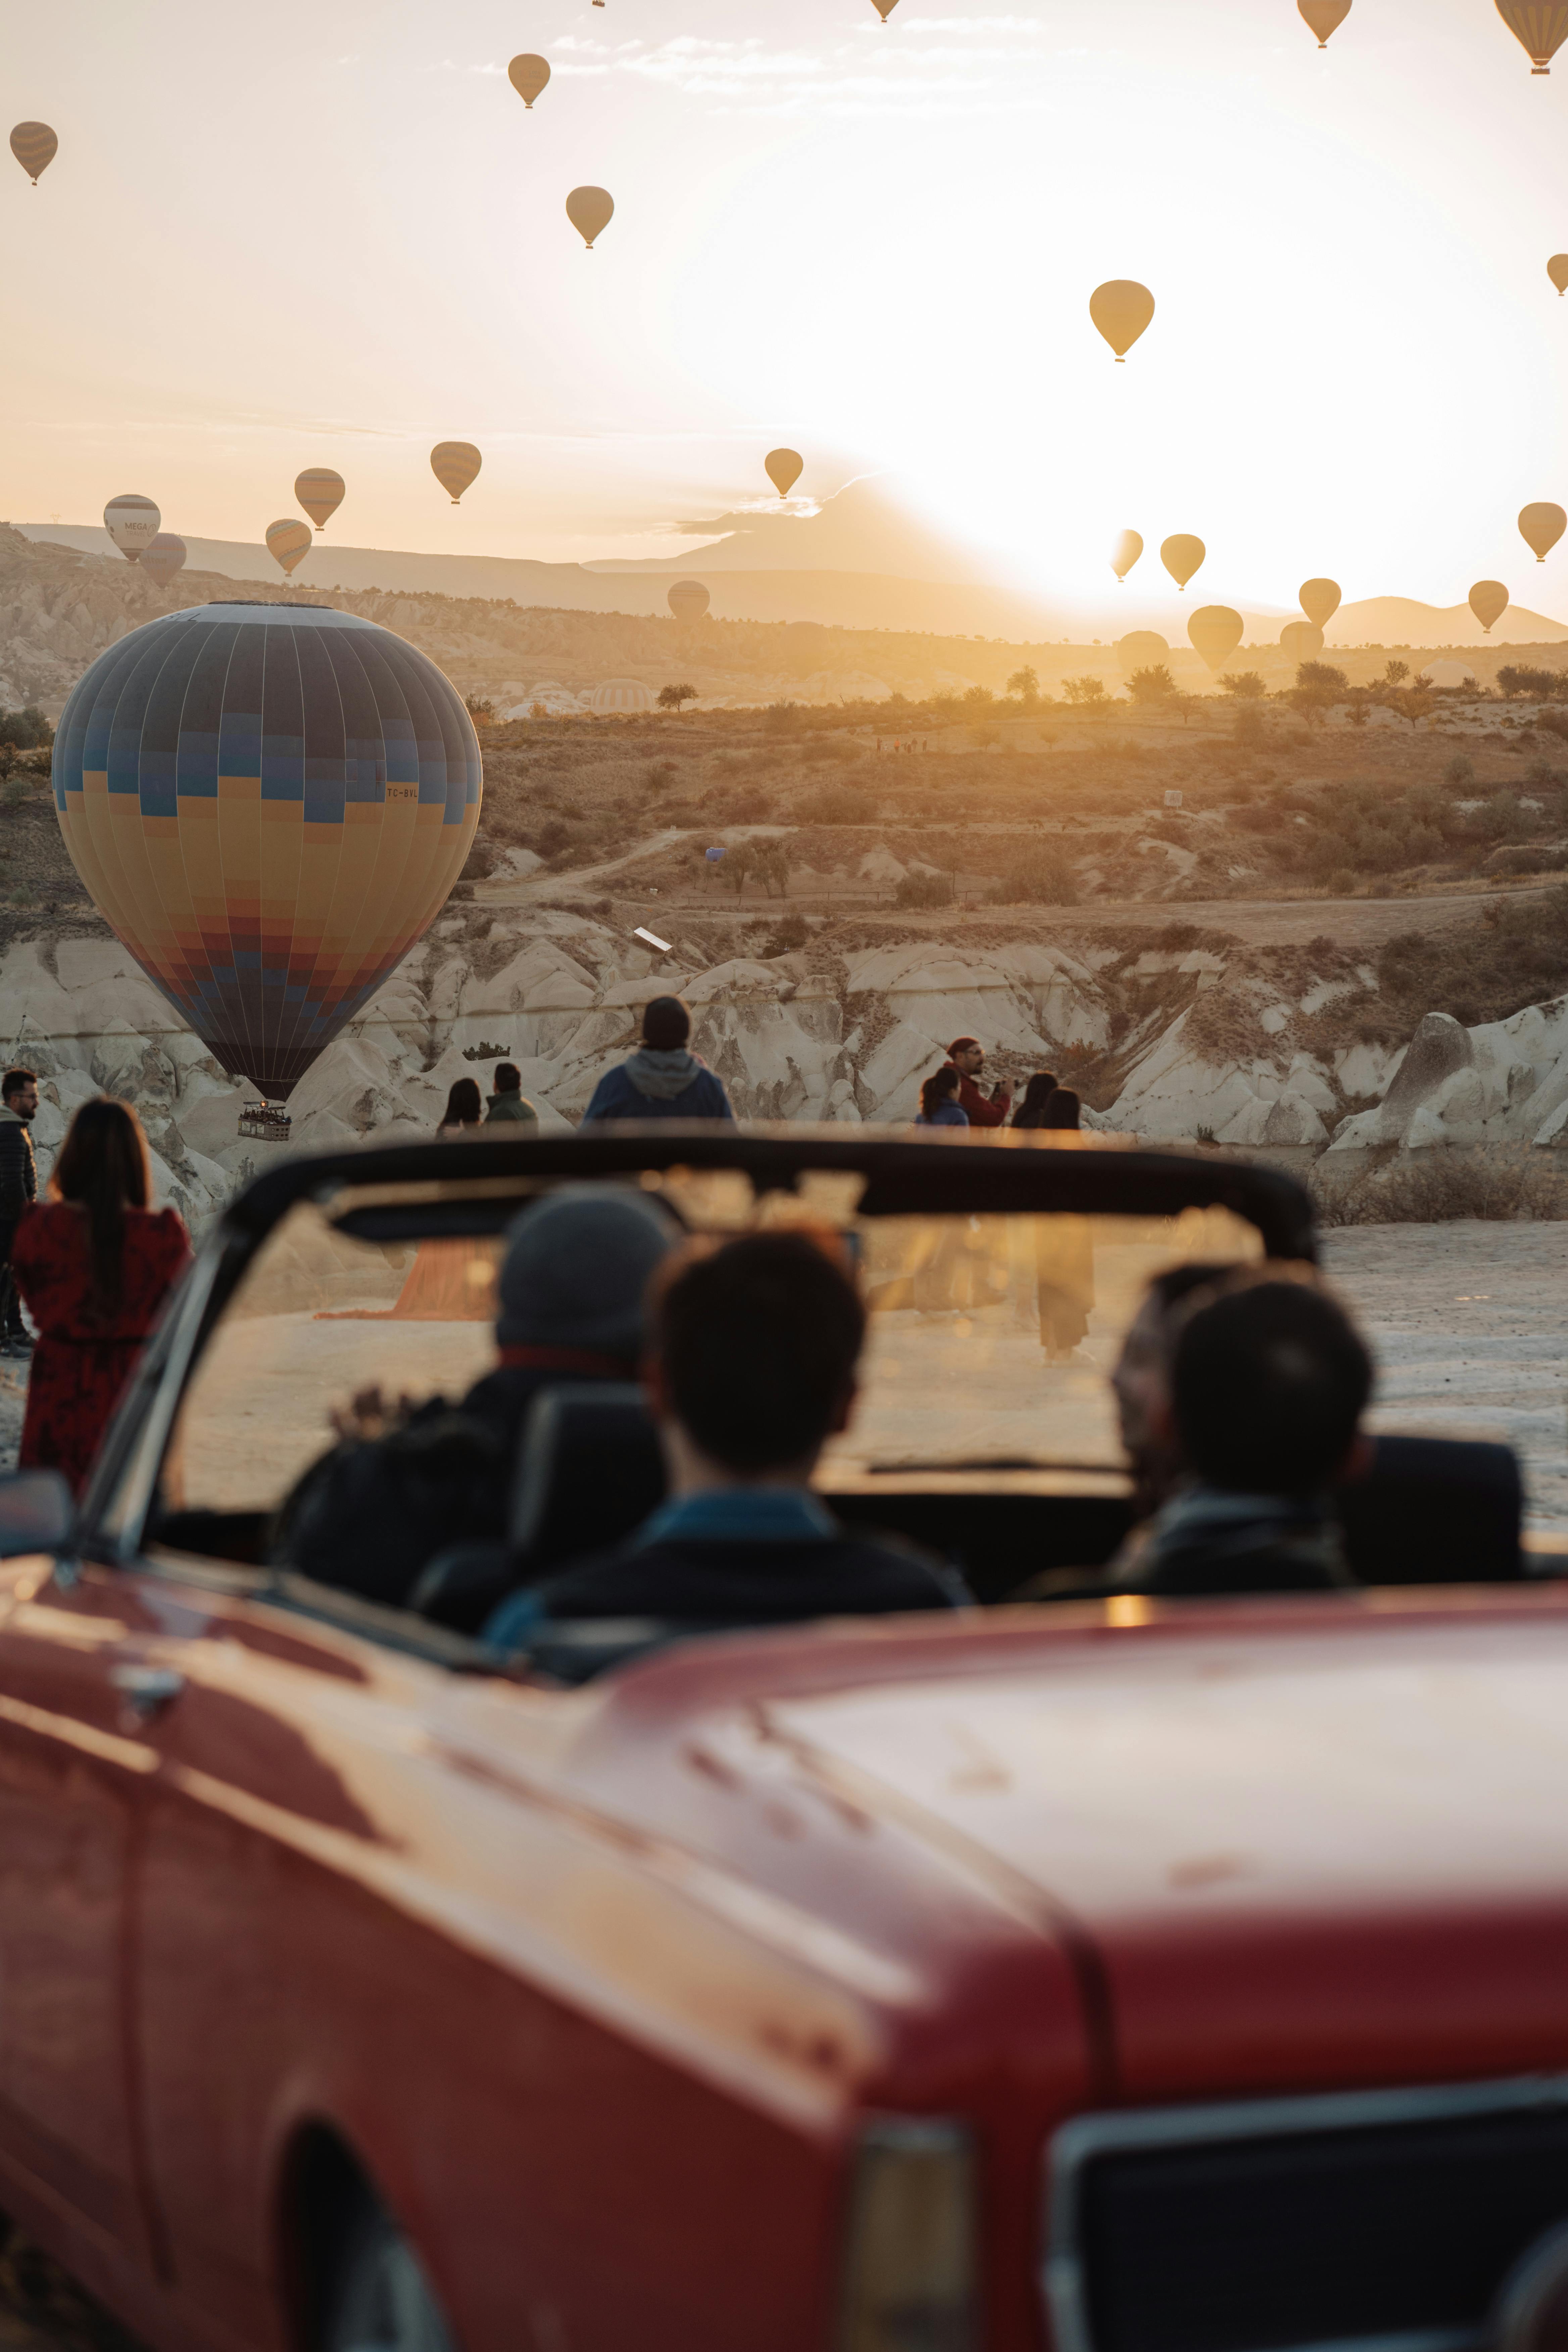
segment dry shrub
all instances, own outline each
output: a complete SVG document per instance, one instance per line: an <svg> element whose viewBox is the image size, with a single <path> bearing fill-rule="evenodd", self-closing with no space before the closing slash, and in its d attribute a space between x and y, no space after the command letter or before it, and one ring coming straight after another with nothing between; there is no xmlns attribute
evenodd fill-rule
<svg viewBox="0 0 1568 2352"><path fill-rule="evenodd" d="M1436 1149L1338 1183L1325 1177L1321 1161L1310 1179L1320 1224L1328 1227L1388 1223L1430 1223L1471 1219L1489 1221L1548 1220L1568 1217L1568 1184L1563 1171L1536 1156Z"/></svg>

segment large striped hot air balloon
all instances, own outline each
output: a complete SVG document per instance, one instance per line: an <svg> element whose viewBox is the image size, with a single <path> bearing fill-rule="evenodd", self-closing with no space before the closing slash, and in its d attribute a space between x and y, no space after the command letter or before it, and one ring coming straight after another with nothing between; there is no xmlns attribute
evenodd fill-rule
<svg viewBox="0 0 1568 2352"><path fill-rule="evenodd" d="M156 985L226 1069L279 1100L426 931L457 880L477 830L482 784L479 744L460 695L426 656L375 624L330 608L237 601L160 616L108 648L76 684L59 722L52 765L57 812L68 853L96 906Z"/></svg>
<svg viewBox="0 0 1568 2352"><path fill-rule="evenodd" d="M1533 75L1548 75L1552 57L1568 38L1568 6L1563 0L1496 0L1498 12L1531 58Z"/></svg>
<svg viewBox="0 0 1568 2352"><path fill-rule="evenodd" d="M268 527L265 537L268 551L287 575L290 575L311 549L313 542L310 528L296 518L279 518Z"/></svg>
<svg viewBox="0 0 1568 2352"><path fill-rule="evenodd" d="M11 151L36 187L41 174L58 153L58 136L49 125L36 121L25 121L15 126L10 134Z"/></svg>
<svg viewBox="0 0 1568 2352"><path fill-rule="evenodd" d="M306 469L298 476L294 488L297 499L320 532L343 499L346 486L342 476L335 469L319 467Z"/></svg>
<svg viewBox="0 0 1568 2352"><path fill-rule="evenodd" d="M430 454L430 464L438 482L447 492L453 504L458 506L463 494L477 477L482 466L481 453L474 445L458 441L444 441L435 446Z"/></svg>

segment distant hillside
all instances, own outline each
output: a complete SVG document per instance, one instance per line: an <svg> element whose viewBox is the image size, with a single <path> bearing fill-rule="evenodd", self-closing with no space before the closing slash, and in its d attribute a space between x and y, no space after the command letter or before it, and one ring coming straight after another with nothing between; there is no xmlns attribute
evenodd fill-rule
<svg viewBox="0 0 1568 2352"><path fill-rule="evenodd" d="M1428 650L1448 647L1491 647L1499 645L1552 644L1568 641L1568 626L1525 607L1511 605L1488 636L1466 604L1442 609L1400 597L1384 596L1342 605L1325 633L1328 646L1342 647L1366 645Z"/></svg>

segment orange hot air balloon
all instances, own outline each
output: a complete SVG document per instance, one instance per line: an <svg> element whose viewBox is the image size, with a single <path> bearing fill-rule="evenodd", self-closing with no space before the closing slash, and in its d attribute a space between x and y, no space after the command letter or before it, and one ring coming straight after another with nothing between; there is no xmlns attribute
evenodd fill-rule
<svg viewBox="0 0 1568 2352"><path fill-rule="evenodd" d="M291 574L311 548L312 539L309 526L295 518L286 518L274 521L265 533L267 547L286 574Z"/></svg>
<svg viewBox="0 0 1568 2352"><path fill-rule="evenodd" d="M1118 364L1124 362L1127 352L1137 342L1152 320L1156 308L1153 294L1136 281L1110 281L1100 286L1090 298L1089 307L1092 322L1114 352Z"/></svg>
<svg viewBox="0 0 1568 2352"><path fill-rule="evenodd" d="M1547 266L1549 278L1561 297L1568 292L1568 254L1560 254L1552 257Z"/></svg>
<svg viewBox="0 0 1568 2352"><path fill-rule="evenodd" d="M615 213L614 201L607 192L596 187L585 186L573 190L566 201L566 210L570 221L583 236L587 249L593 250L597 237L609 224Z"/></svg>
<svg viewBox="0 0 1568 2352"><path fill-rule="evenodd" d="M346 487L342 476L331 468L313 467L301 472L294 485L296 499L320 531L342 500Z"/></svg>
<svg viewBox="0 0 1568 2352"><path fill-rule="evenodd" d="M1304 621L1288 624L1282 630L1279 642L1289 659L1298 664L1316 658L1323 650L1324 637L1322 628L1310 622Z"/></svg>
<svg viewBox="0 0 1568 2352"><path fill-rule="evenodd" d="M1161 561L1182 591L1205 561L1206 550L1203 541L1194 535L1179 534L1167 539L1161 548Z"/></svg>
<svg viewBox="0 0 1568 2352"><path fill-rule="evenodd" d="M1119 581L1123 583L1129 572L1138 562L1144 550L1144 541L1140 534L1131 530L1125 530L1118 535L1111 551L1110 564Z"/></svg>
<svg viewBox="0 0 1568 2352"><path fill-rule="evenodd" d="M1189 640L1212 672L1217 672L1239 646L1244 633L1244 625L1241 615L1230 608L1215 605L1200 608L1191 617L1188 628Z"/></svg>
<svg viewBox="0 0 1568 2352"><path fill-rule="evenodd" d="M1352 0L1298 0L1300 13L1313 34L1318 37L1320 49L1326 49L1329 38L1350 13Z"/></svg>
<svg viewBox="0 0 1568 2352"><path fill-rule="evenodd" d="M58 153L58 139L51 127L42 122L27 121L16 125L10 134L10 144L13 154L36 186L41 174Z"/></svg>
<svg viewBox="0 0 1568 2352"><path fill-rule="evenodd" d="M524 53L513 58L509 66L508 72L512 87L523 100L527 110L531 110L534 101L543 91L551 79L551 68L546 59L535 54Z"/></svg>
<svg viewBox="0 0 1568 2352"><path fill-rule="evenodd" d="M803 460L797 452L785 448L779 448L770 452L764 461L764 468L782 499L787 497L803 472Z"/></svg>
<svg viewBox="0 0 1568 2352"><path fill-rule="evenodd" d="M1473 585L1468 597L1470 609L1486 634L1489 634L1492 627L1507 610L1510 600L1508 587L1497 582L1482 581Z"/></svg>
<svg viewBox="0 0 1568 2352"><path fill-rule="evenodd" d="M445 441L435 446L430 454L430 464L437 480L456 505L477 477L482 466L481 453L474 445L458 441Z"/></svg>
<svg viewBox="0 0 1568 2352"><path fill-rule="evenodd" d="M1552 58L1568 37L1568 5L1562 0L1495 0L1500 16L1531 57L1533 75L1548 75Z"/></svg>
<svg viewBox="0 0 1568 2352"><path fill-rule="evenodd" d="M694 580L683 580L673 584L668 593L668 603L670 610L679 622L687 625L696 624L708 613L710 602L710 593L704 584Z"/></svg>
<svg viewBox="0 0 1568 2352"><path fill-rule="evenodd" d="M144 971L226 1069L279 1099L383 982L438 913L472 845L482 793L479 744L460 695L429 658L386 629L345 612L293 604L216 603L161 616L109 646L77 682L60 719L52 763L56 811L68 855L95 904Z"/></svg>
<svg viewBox="0 0 1568 2352"><path fill-rule="evenodd" d="M1546 557L1568 528L1568 516L1561 506L1549 502L1529 504L1519 515L1519 530L1540 562L1544 562Z"/></svg>
<svg viewBox="0 0 1568 2352"><path fill-rule="evenodd" d="M1303 583L1299 593L1299 602L1309 621L1322 630L1339 610L1342 601L1342 590L1337 583L1327 579L1314 579Z"/></svg>
<svg viewBox="0 0 1568 2352"><path fill-rule="evenodd" d="M1124 674L1130 676L1139 669L1162 667L1168 661L1170 654L1169 643L1157 632L1138 631L1128 635L1116 644L1115 650L1119 663Z"/></svg>

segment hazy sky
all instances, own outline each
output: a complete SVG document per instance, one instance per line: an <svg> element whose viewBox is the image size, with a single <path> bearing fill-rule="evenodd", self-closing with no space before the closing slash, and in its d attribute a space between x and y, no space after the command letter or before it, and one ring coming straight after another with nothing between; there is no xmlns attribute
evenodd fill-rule
<svg viewBox="0 0 1568 2352"><path fill-rule="evenodd" d="M1568 54L1539 80L1488 0L1359 0L1322 56L1289 0L901 0L886 29L859 0L270 0L259 10L193 0L10 0L2 74L10 117L53 122L61 151L37 190L0 153L7 351L0 384L0 511L18 520L92 521L113 493L146 491L175 530L258 539L305 464L334 464L351 485L332 534L357 544L552 557L675 552L670 522L767 495L761 457L781 441L806 454L802 489L824 495L855 472L898 468L933 520L996 550L996 574L1100 603L1111 532L1195 530L1208 541L1207 594L1289 604L1305 575L1448 604L1490 575L1534 607L1568 617L1568 541L1539 570L1513 528L1527 499L1568 500L1568 317L1544 267L1568 242ZM1159 312L1125 367L1115 366L1086 313L1095 285L1125 275L1152 288ZM455 513L428 473L427 448L442 436L479 441L486 469ZM590 256L563 216L565 193L584 181L610 188L617 216ZM530 115L504 79L509 57L530 47L550 57L555 79Z"/></svg>

